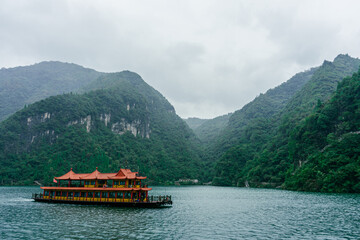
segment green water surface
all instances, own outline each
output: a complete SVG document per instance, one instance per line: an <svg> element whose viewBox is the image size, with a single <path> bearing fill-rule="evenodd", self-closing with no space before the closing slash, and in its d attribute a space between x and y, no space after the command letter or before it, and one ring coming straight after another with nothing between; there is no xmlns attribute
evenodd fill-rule
<svg viewBox="0 0 360 240"><path fill-rule="evenodd" d="M188 239L338 239L360 239L360 194L332 194L306 193L277 190L203 186L189 186L187 187L153 187L152 195L163 194L172 195L174 204L172 208L158 209L141 209L94 206L38 203L31 200L31 194L40 192L39 187L0 187L0 239Z"/></svg>

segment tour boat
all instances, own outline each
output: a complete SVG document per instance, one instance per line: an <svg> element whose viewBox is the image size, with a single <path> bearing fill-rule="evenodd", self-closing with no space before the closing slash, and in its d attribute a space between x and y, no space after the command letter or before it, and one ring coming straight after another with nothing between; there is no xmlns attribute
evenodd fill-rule
<svg viewBox="0 0 360 240"><path fill-rule="evenodd" d="M62 176L53 178L55 186L42 186L43 193L37 194L33 194L32 198L36 201L40 202L59 203L87 204L98 205L108 205L130 207L162 207L171 206L172 204L171 196L149 196L147 192L153 189L146 186L141 183L147 177L139 176L138 172L133 172L129 169L121 169L115 173L102 173L98 171L98 167L93 173L85 173L77 174L71 169L69 172Z"/></svg>

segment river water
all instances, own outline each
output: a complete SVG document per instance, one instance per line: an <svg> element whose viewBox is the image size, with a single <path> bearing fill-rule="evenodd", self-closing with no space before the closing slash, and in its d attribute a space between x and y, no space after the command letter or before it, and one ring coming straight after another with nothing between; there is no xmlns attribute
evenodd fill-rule
<svg viewBox="0 0 360 240"><path fill-rule="evenodd" d="M193 239L360 239L360 194L327 194L294 192L279 190L202 186L189 186L187 187L153 187L152 195L161 194L172 195L174 204L172 208L158 209L139 209L98 206L92 206L38 203L31 200L31 194L40 192L39 187L0 187L0 239L184 239L188 240Z"/></svg>

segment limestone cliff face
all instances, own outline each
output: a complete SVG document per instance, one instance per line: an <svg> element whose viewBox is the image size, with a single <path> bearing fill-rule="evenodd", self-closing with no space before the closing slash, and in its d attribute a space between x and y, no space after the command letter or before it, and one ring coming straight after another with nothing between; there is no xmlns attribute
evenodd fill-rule
<svg viewBox="0 0 360 240"><path fill-rule="evenodd" d="M44 112L44 113L28 116L20 123L24 126L26 126L22 132L18 134L19 138L23 141L21 148L23 150L28 151L32 144L37 143L40 139L42 140L46 139L46 140L50 145L54 143L58 137L55 132L52 128L47 128L46 126L51 120L55 115L48 112ZM17 151L21 151L20 149Z"/></svg>
<svg viewBox="0 0 360 240"><path fill-rule="evenodd" d="M129 120L124 117L120 118L120 121L112 121L111 112L106 113L102 113L95 117L90 115L81 118L73 119L62 125L61 128L76 126L83 128L88 134L96 127L98 122L102 124L109 129L115 134L122 135L129 131L133 136L150 139L151 130L149 117L142 119ZM24 149L28 150L30 146L41 139L51 144L58 138L59 131L55 132L51 123L58 121L57 116L60 116L60 113L54 113L46 112L44 113L26 117L26 130L21 133L21 138L26 139L25 142ZM129 104L126 109L130 110ZM48 130L46 126L48 126Z"/></svg>
<svg viewBox="0 0 360 240"><path fill-rule="evenodd" d="M136 136L140 136L143 138L150 138L150 131L151 133L150 127L150 123L142 123L141 120L135 120L131 122L127 122L126 119L122 118L120 122L113 123L111 127L111 131L114 133L122 135L123 134L128 131L132 133L136 138Z"/></svg>
<svg viewBox="0 0 360 240"><path fill-rule="evenodd" d="M89 133L94 125L94 121L98 120L106 126L104 127L109 127L113 133L121 135L128 131L128 132L132 133L135 137L139 136L143 138L150 138L150 123L148 119L144 121L140 119L135 119L137 120L130 121L124 118L117 122L111 122L111 113L101 113L98 119L93 119L92 121L91 115L86 116L86 117L70 121L67 124L68 127L74 125L83 125L88 133Z"/></svg>
<svg viewBox="0 0 360 240"><path fill-rule="evenodd" d="M104 121L105 126L106 126L110 123L111 117L111 113L105 114L107 113L102 113L104 114L100 114L100 121Z"/></svg>
<svg viewBox="0 0 360 240"><path fill-rule="evenodd" d="M85 118L81 118L77 120L75 120L68 122L67 126L70 126L79 124L87 126L86 127L86 131L89 133L91 129L91 115L86 116Z"/></svg>
<svg viewBox="0 0 360 240"><path fill-rule="evenodd" d="M39 115L31 116L27 118L27 126L31 127L31 126L41 123L45 122L46 120L51 118L51 113L46 112L44 113Z"/></svg>
<svg viewBox="0 0 360 240"><path fill-rule="evenodd" d="M151 119L152 111L159 111L159 107L153 100L141 102L128 100L121 104L116 104L112 109L107 106L114 104L107 100L103 103L85 103L98 109L109 109L106 111L101 111L100 113L94 112L94 108L89 107L82 111L81 117L78 110L73 108L76 103L81 102L79 98L81 95L70 95L49 98L49 103L45 100L38 103L45 106L40 108L47 111L28 111L25 109L22 111L20 123L22 130L18 135L23 144L17 145L16 152L28 152L39 145L46 143L51 145L55 143L58 138L62 136L71 128L79 128L89 134L101 128L101 126L116 135L122 135L128 132L135 137L145 139L150 139L151 135ZM167 113L176 116L173 108L163 109ZM60 108L51 103L53 101L63 104ZM74 99L69 102L69 97ZM30 110L35 106L29 106ZM62 100L57 99L62 97Z"/></svg>

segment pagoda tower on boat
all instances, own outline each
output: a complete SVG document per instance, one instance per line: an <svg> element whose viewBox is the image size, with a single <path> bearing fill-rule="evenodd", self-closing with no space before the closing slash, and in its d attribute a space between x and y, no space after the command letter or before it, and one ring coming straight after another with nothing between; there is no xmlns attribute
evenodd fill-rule
<svg viewBox="0 0 360 240"><path fill-rule="evenodd" d="M55 186L40 187L44 190L42 194L33 194L34 201L61 203L95 204L99 204L125 206L148 207L158 207L172 204L171 196L149 196L147 192L153 189L146 186L141 182L147 177L139 176L138 172L133 172L129 169L121 169L115 173L102 173L98 171L98 167L93 173L83 173L77 174L71 169L69 172L59 177L55 177L54 180Z"/></svg>

